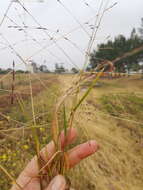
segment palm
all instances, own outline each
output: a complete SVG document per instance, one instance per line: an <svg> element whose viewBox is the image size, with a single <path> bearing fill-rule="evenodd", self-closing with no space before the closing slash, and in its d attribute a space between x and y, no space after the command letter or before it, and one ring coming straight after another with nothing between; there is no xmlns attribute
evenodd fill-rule
<svg viewBox="0 0 143 190"><path fill-rule="evenodd" d="M35 156L29 163L24 170L20 175L17 181L17 185L18 183L22 189L23 190L41 190L40 185L40 181L38 177L37 178L38 174L37 158ZM68 154L69 164L70 168L74 167L77 164L83 159L97 151L98 147L97 143L94 141L90 141L83 144L81 144L70 150L69 150L67 154ZM50 142L46 147L42 149L40 153L43 160L44 160L46 164L50 158L54 155L55 151L55 147L53 142ZM70 132L68 136L68 140L65 141L65 139L64 134L61 134L61 141L62 147L65 147L67 145L72 143L75 139L77 135L76 131L75 129L71 129L69 132ZM12 188L11 190L20 190L20 189L15 183ZM49 187L48 189L44 189L46 190L50 190ZM47 156L47 151L48 153L48 159ZM45 188L47 185L48 184L45 184Z"/></svg>

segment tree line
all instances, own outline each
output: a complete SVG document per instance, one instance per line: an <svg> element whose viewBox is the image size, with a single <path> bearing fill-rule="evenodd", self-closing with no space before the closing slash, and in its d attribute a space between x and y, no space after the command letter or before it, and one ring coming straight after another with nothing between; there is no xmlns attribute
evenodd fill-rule
<svg viewBox="0 0 143 190"><path fill-rule="evenodd" d="M87 69L88 70L90 70L96 68L98 64L99 64L104 60L109 60L111 61L116 59L116 58L121 56L128 52L129 52L135 49L136 48L138 48L143 45L143 17L141 20L141 24L140 28L137 29L133 28L129 37L128 38L123 35L119 35L112 40L108 40L107 43L103 43L99 44L97 50L94 49L90 56L90 63ZM123 72L138 71L142 69L143 69L143 64L142 66L143 58L143 53L142 51L135 54L133 55L125 58L118 61L114 64L117 72Z"/></svg>

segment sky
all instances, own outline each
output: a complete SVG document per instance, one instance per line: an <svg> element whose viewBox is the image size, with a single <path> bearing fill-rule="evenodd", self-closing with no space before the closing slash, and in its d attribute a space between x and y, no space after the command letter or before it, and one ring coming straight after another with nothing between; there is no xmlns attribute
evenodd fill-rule
<svg viewBox="0 0 143 190"><path fill-rule="evenodd" d="M99 10L101 6L100 13L98 19L101 17L103 10L110 7L117 2L117 5L105 12L101 21L100 27L98 30L92 49L96 49L98 44L106 42L109 39L113 40L115 36L122 34L129 38L132 28L137 28L140 26L143 15L142 9L143 5L143 0L138 0L134 1L128 0L103 0L103 4L101 5L102 0L60 0L61 4L56 0L46 0L42 3L35 2L38 0L21 0L21 2L28 11L28 14L19 3L13 2L2 24L0 24L0 68L7 68L12 66L12 61L15 60L17 70L18 69L25 69L25 65L20 59L26 60L26 64L31 59L40 65L45 63L49 69L53 71L55 63L63 63L63 66L69 69L76 66L76 67L80 68L84 65L85 54L93 28L93 26L97 18L97 14ZM0 23L10 3L10 0L0 0ZM44 28L46 30L38 29L40 27Z"/></svg>

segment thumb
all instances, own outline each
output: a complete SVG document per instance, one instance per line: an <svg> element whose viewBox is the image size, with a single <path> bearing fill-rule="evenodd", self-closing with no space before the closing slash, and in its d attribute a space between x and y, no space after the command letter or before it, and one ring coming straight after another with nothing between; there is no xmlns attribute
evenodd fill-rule
<svg viewBox="0 0 143 190"><path fill-rule="evenodd" d="M60 175L59 175L55 177L53 177L55 178L51 181L49 185L45 190L65 190L66 188L66 181L64 177Z"/></svg>

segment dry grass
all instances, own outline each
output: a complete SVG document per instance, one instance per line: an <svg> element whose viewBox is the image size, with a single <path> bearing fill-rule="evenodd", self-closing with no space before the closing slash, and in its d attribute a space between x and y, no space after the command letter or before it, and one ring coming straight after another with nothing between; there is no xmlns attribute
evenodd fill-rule
<svg viewBox="0 0 143 190"><path fill-rule="evenodd" d="M112 80L114 81L101 81L104 85L95 89L90 96L87 101L83 104L78 112L76 119L75 126L79 129L80 137L84 142L87 139L96 139L100 145L100 149L98 153L85 161L78 166L75 171L71 172L71 178L76 189L80 189L117 190L142 190L143 186L143 163L142 159L143 153L143 125L140 125L143 123L142 115L143 107L142 108L143 92L140 87L143 85L142 80L137 77L131 77L131 78ZM105 96L109 104L113 103L116 108L116 112L121 115L120 111L124 111L122 110L118 109L119 102L115 102L112 96L113 93L117 94L120 98L120 105L123 109L125 106L124 112L122 116L118 115L115 117L111 110L106 109L105 103L103 100L103 96ZM70 80L70 76L65 79L65 84L68 85ZM141 124L133 123L134 120L141 123ZM132 96L131 92L134 92L134 95ZM128 104L130 107L126 108ZM126 95L120 95L125 93Z"/></svg>
<svg viewBox="0 0 143 190"><path fill-rule="evenodd" d="M123 97L119 102L113 96L109 95L101 99L100 96L108 90L112 92L117 83L108 83L104 82L104 87L98 90L98 95L94 96L94 91L90 96L88 100L84 102L91 90L95 88L96 84L102 73L101 71L95 78L91 77L89 83L85 77L83 71L88 64L93 45L104 14L114 7L118 3L108 6L108 0L104 6L104 1L102 0L98 12L91 35L87 33L89 37L88 47L85 53L84 69L80 72L75 83L69 82L70 87L55 101L60 94L59 87L63 87L63 85L57 84L57 80L49 80L46 75L37 75L31 76L31 74L24 75L25 79L21 78L22 75L17 75L12 87L13 89L11 93L10 74L3 77L9 76L0 84L2 93L0 95L3 99L0 103L2 112L0 116L2 120L0 124L1 145L0 154L0 169L5 173L7 177L2 174L0 185L3 189L8 189L10 185L8 177L15 183L15 179L11 178L10 171L13 176L17 176L29 159L36 153L39 167L40 184L41 190L43 190L42 183L42 178L47 177L47 184L57 173L65 176L69 164L66 158L66 151L61 149L60 133L63 128L66 136L67 128L71 128L74 125L80 129L80 136L79 141L83 141L89 138L97 138L102 148L96 157L96 161L93 157L83 163L79 168L79 172L76 171L72 176L73 185L78 189L124 189L134 187L140 187L141 175L141 157L142 153L139 147L141 144L142 130L138 125L143 125L136 122L136 126L132 126L132 121L129 126L129 120L140 120L142 123L142 114L136 114L131 106L127 109L126 99ZM41 159L40 150L47 142L47 140L54 140L56 152L48 167L45 167L46 163ZM27 59L23 58L1 33L2 39L7 43L15 55L21 60L23 64L27 65ZM62 47L58 46L57 41L44 30L44 32L49 39L53 41L60 51L67 57L70 62L75 65L72 60ZM142 105L141 100L135 95L132 99L129 94L130 103L135 100L133 107L137 104L136 111L142 109ZM18 1L21 6L24 10L41 29L42 27L33 15ZM71 11L65 7L63 3L59 2L81 27L86 32L84 28L77 19L73 16ZM122 88L123 90L122 81L118 81L118 86L114 92L117 93ZM2 20L1 25L6 17L11 4L10 4ZM43 47L40 51L36 52L30 58L39 53L43 50ZM132 52L124 55L123 57L132 55ZM136 170L132 171L133 166L137 165ZM134 149L129 150L134 144ZM87 82L83 90L84 82ZM10 103L10 97L11 98L13 106ZM128 90L132 87L129 85ZM134 176L134 180L130 180ZM103 110L107 113L102 113ZM124 115L121 114L123 110ZM132 141L132 135L134 138Z"/></svg>
<svg viewBox="0 0 143 190"><path fill-rule="evenodd" d="M9 107L8 112L7 111L7 107L4 107L3 111L5 114L0 116L1 117L0 126L0 164L4 166L7 170L10 173L14 176L17 177L26 164L35 154L35 146L33 136L31 131L32 131L33 120L31 107L31 103L29 100L29 95L22 97L21 104L16 100L14 105ZM47 144L47 142L51 140L50 131L51 131L50 126L52 119L53 107L56 103L56 98L59 92L59 89L56 76L53 77L48 75L47 77L43 76L45 79L44 84L47 84L47 89L41 87L39 91L38 88L35 88L33 96L34 103L35 115L37 126L40 145L42 147ZM6 190L10 187L12 182L8 178L0 169L1 178L0 183L0 189ZM28 86L23 85L23 87L29 94ZM37 85L34 80L33 86ZM37 87L41 85L39 83ZM22 85L21 88L22 91Z"/></svg>
<svg viewBox="0 0 143 190"><path fill-rule="evenodd" d="M143 163L142 159L143 153L142 149L143 143L143 129L141 128L142 118L142 104L143 92L141 88L143 81L136 77L129 78L112 80L100 80L101 85L97 88L95 87L87 99L80 107L75 116L73 125L79 130L79 137L77 143L85 141L88 139L96 139L100 145L100 150L96 155L89 158L82 163L69 173L73 186L78 189L118 190L141 190L143 186L143 179L142 175L143 171ZM21 130L1 132L0 163L10 172L15 176L17 176L28 161L35 153L35 146L32 133L31 132L31 127L33 122L31 106L29 100L23 99L23 113L21 105L15 104L13 108L10 109L9 115L9 119L3 119L0 124L1 131L7 129L19 128ZM58 76L58 80L53 76L51 76L51 83L49 87L41 92L35 93L34 97L34 108L40 145L42 147L52 138L50 133L51 123L53 116L53 105L57 105L56 100L60 93L62 97L72 84L75 80L77 76ZM70 116L73 105L73 94L70 94L65 102L66 110L66 115ZM0 187L5 190L9 188L11 183L2 172L1 175ZM60 126L63 125L63 113L59 109L58 114L58 122ZM82 89L77 97L77 101L81 99L88 87ZM49 81L49 77L47 78L43 75L44 82ZM22 123L11 122L11 118ZM130 95L135 91L134 96ZM62 86L62 91L58 89ZM116 99L116 95L121 98ZM131 112L135 109L136 107L136 112ZM35 81L32 86L36 85ZM25 128L29 125L29 129ZM109 104L113 107L107 105ZM115 109L110 108L115 107Z"/></svg>
<svg viewBox="0 0 143 190"><path fill-rule="evenodd" d="M60 97L57 103L53 103L52 99L57 97L56 92L53 87L47 88L46 83L42 83L46 89L44 93L42 93L34 98L35 93L34 89L34 85L32 84L33 78L29 75L30 88L29 96L27 96L27 103L23 97L18 98L17 104L13 107L11 111L7 112L10 114L8 116L2 113L1 116L6 120L9 125L6 126L4 121L2 124L6 127L1 127L1 131L3 142L1 152L2 156L1 157L1 162L0 167L3 172L11 179L14 184L16 180L12 176L16 175L8 175L9 171L11 168L12 163L5 163L10 159L12 162L12 157L11 153L13 149L13 144L22 157L22 148L32 150L28 152L32 155L36 152L38 160L39 170L43 172L40 175L42 180L43 174L45 177L45 169L47 169L46 173L49 177L47 179L47 183L58 173L63 175L67 172L69 164L67 162L67 156L65 150L61 150L60 133L64 129L66 135L67 128L71 128L73 126L73 122L75 114L79 107L90 92L102 73L101 71L93 81L89 87L83 95L78 98L77 95L79 91L79 82L83 81L80 75L79 81L66 91L64 95ZM49 123L50 127L48 127L45 119L44 118L46 128L48 132L46 137L53 140L55 144L56 151L54 159L51 161L50 166L45 168L46 163L41 163L40 154L40 150L42 147L44 135L42 134L39 126L43 124L41 118L36 116L37 115L45 112L50 105L51 100L55 108L54 110L50 109L49 115L51 114L52 120L53 121ZM66 106L64 109L64 113L62 113L62 108L70 94L75 94L74 101L72 107L69 112L69 114L66 113ZM12 121L17 124L19 124L15 133L12 133L11 129L12 125ZM22 160L15 152L15 158L19 160L22 165ZM19 147L15 146L17 145L13 143L13 140L19 141ZM31 130L30 133L25 132L27 126ZM18 136L18 128L21 128L21 132ZM28 155L28 157L24 154L24 158L30 158ZM1 184L3 186L5 183L5 179ZM5 147L6 142L10 147ZM30 103L28 98L31 97ZM17 162L14 166L18 166ZM59 166L57 167L55 172L55 170L55 166ZM13 92L14 97L16 98L16 96ZM43 111L43 104L45 109ZM42 169L44 168L44 174ZM6 185L10 185L7 182ZM39 182L42 184L42 181ZM48 104L44 102L50 103ZM42 101L39 100L42 99ZM10 130L7 129L10 128ZM19 167L16 168L19 169Z"/></svg>

